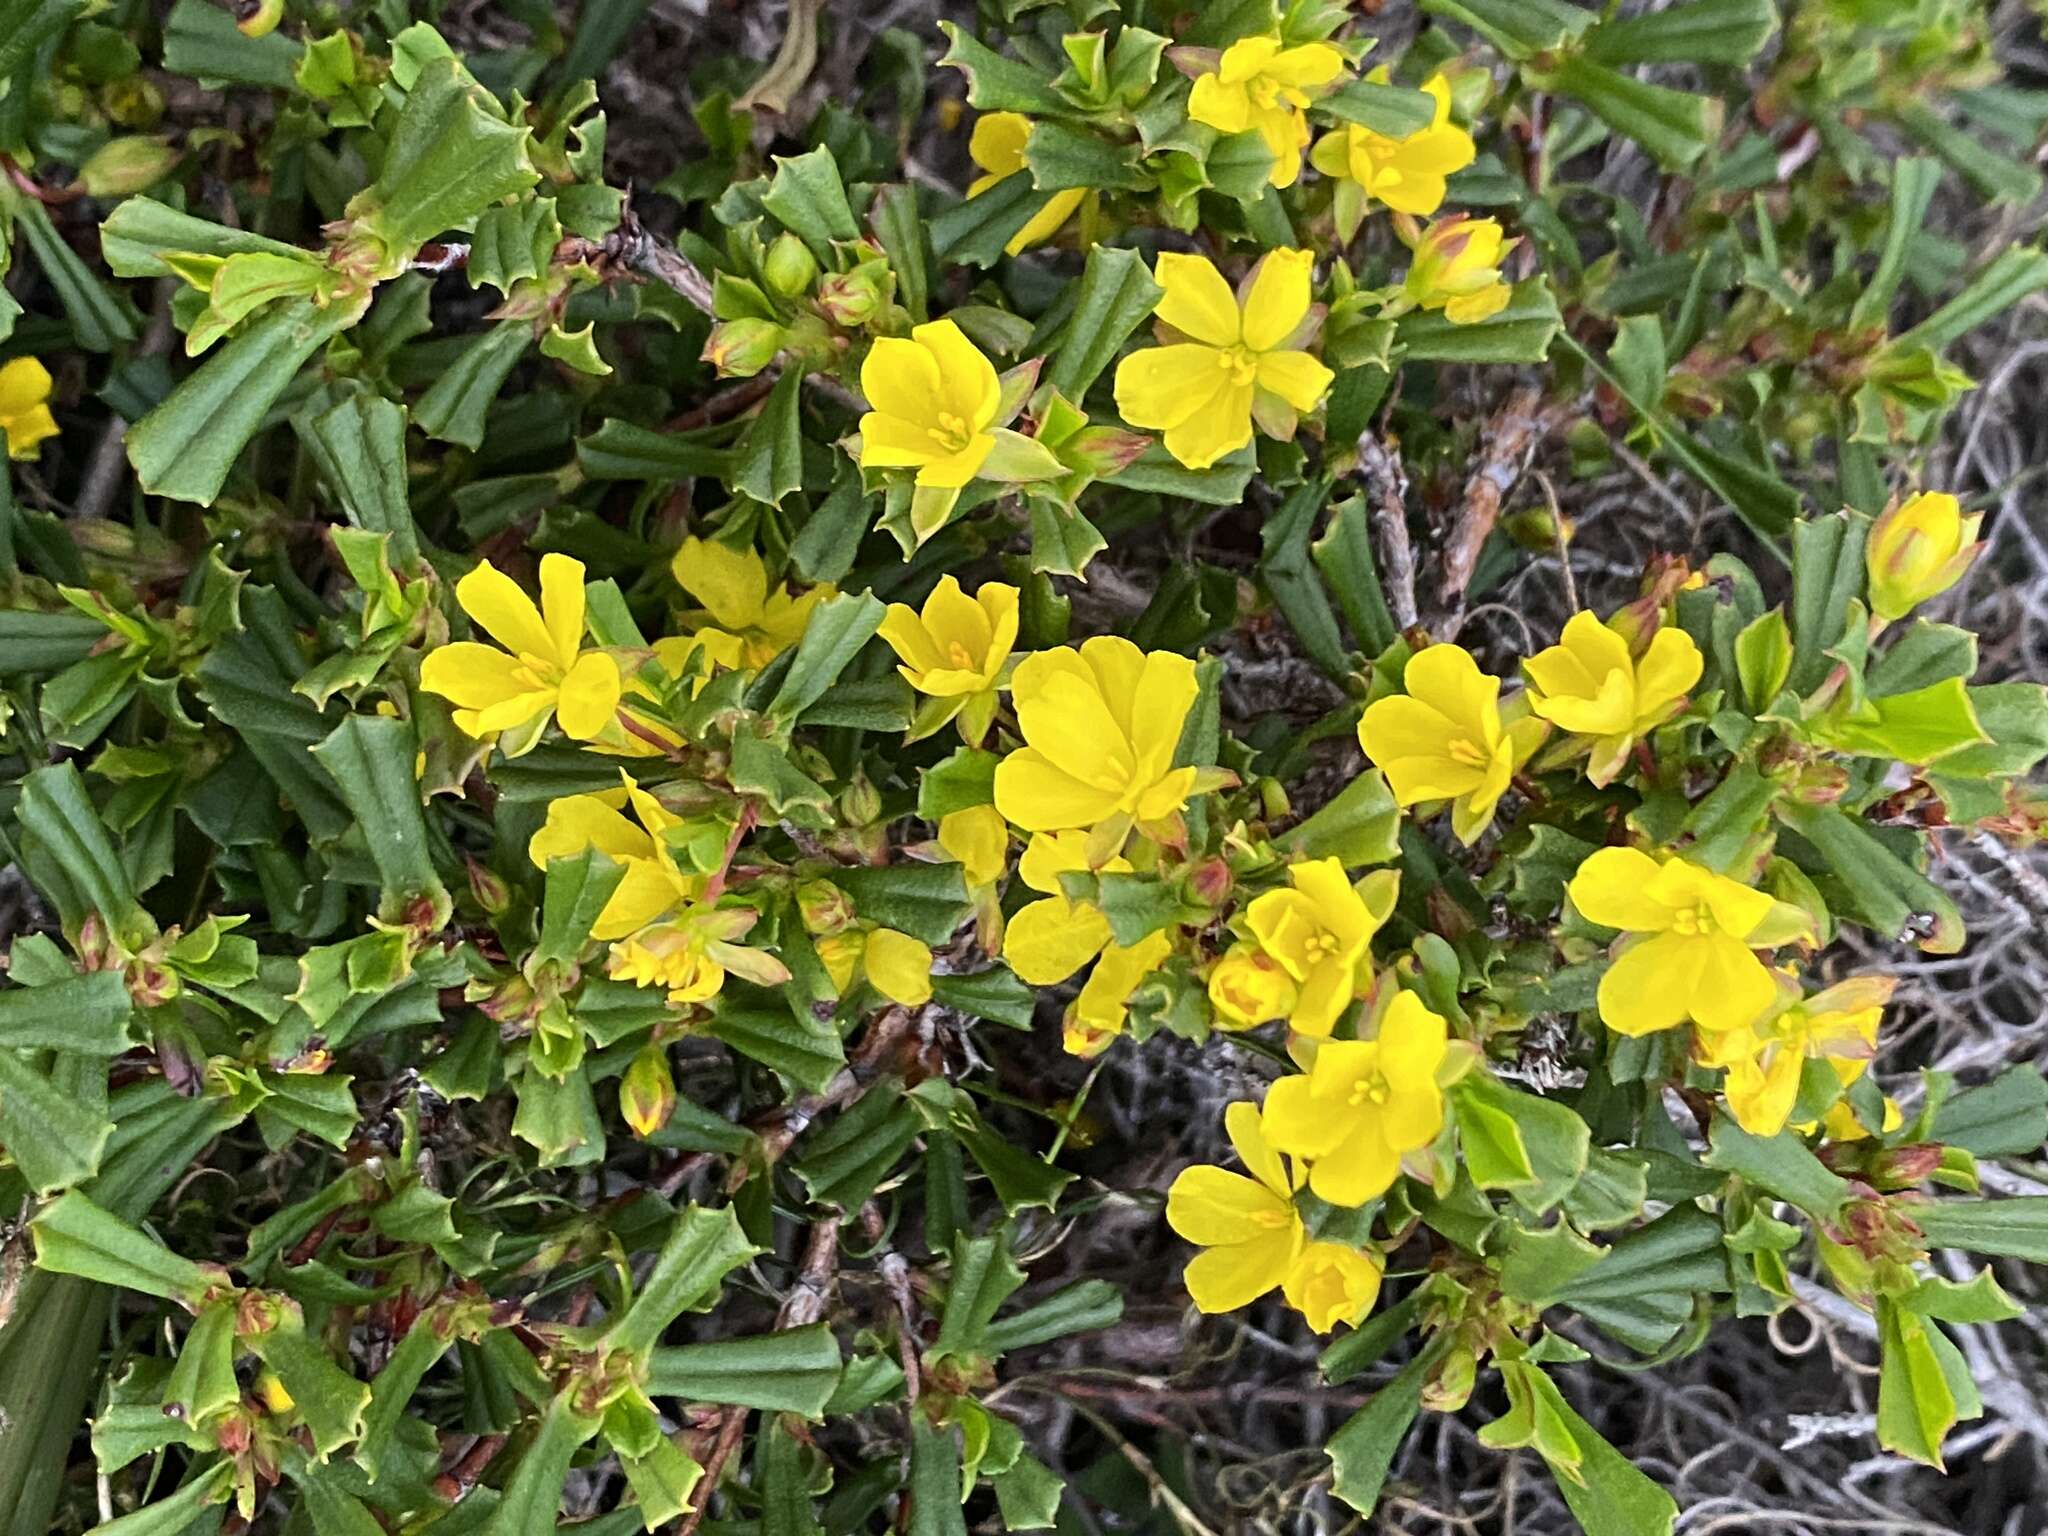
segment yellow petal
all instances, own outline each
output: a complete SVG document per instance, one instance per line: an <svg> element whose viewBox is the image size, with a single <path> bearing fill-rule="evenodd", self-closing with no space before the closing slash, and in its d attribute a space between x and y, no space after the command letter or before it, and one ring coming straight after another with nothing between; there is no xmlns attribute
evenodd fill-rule
<svg viewBox="0 0 2048 1536"><path fill-rule="evenodd" d="M1132 353L1119 364L1113 389L1119 414L1128 425L1155 430L1167 430L1181 425L1229 387L1229 379L1218 350L1206 344L1189 342L1149 348Z"/></svg>
<svg viewBox="0 0 2048 1536"><path fill-rule="evenodd" d="M1243 1307L1282 1284L1298 1253L1302 1231L1298 1223L1253 1242L1206 1248L1189 1262L1183 1276L1184 1285L1198 1309L1206 1313L1224 1313Z"/></svg>
<svg viewBox="0 0 2048 1536"><path fill-rule="evenodd" d="M1635 848L1600 848L1580 865L1567 888L1573 906L1590 924L1627 931L1658 932L1670 926L1671 911L1650 896L1663 869L1655 859Z"/></svg>
<svg viewBox="0 0 2048 1536"><path fill-rule="evenodd" d="M1220 348L1235 346L1240 339L1240 310L1234 293L1215 265L1206 257L1165 251L1156 258L1154 276L1165 292L1154 313L1159 320L1192 340Z"/></svg>
<svg viewBox="0 0 2048 1536"><path fill-rule="evenodd" d="M1184 1239L1207 1247L1283 1238L1293 1214L1291 1201L1259 1181L1210 1165L1196 1165L1183 1169L1169 1188L1166 1210L1169 1227Z"/></svg>
<svg viewBox="0 0 2048 1536"><path fill-rule="evenodd" d="M557 720L563 731L574 739L588 741L600 734L613 720L621 696L622 682L616 663L605 652L591 651L579 657L561 684L556 707Z"/></svg>
<svg viewBox="0 0 2048 1536"><path fill-rule="evenodd" d="M1282 1155L1272 1147L1265 1134L1261 1112L1258 1106L1249 1102L1239 1101L1228 1106L1225 1112L1225 1129L1234 1149L1250 1174L1282 1201L1289 1201L1299 1179L1290 1179Z"/></svg>
<svg viewBox="0 0 2048 1536"><path fill-rule="evenodd" d="M1049 831L1093 826L1116 812L1120 796L1114 791L1083 783L1062 771L1038 751L1025 747L1006 756L996 769L994 787L996 806L1009 821L1027 831Z"/></svg>
<svg viewBox="0 0 2048 1536"><path fill-rule="evenodd" d="M1354 1326L1369 1313L1377 1299L1382 1281L1382 1268L1369 1254L1354 1248L1330 1242L1312 1242L1306 1245L1283 1281L1284 1296L1318 1334L1329 1332L1340 1323Z"/></svg>
<svg viewBox="0 0 2048 1536"><path fill-rule="evenodd" d="M23 415L47 403L52 391L53 379L46 366L34 356L22 356L10 360L0 367L0 421Z"/></svg>
<svg viewBox="0 0 2048 1536"><path fill-rule="evenodd" d="M617 861L651 858L653 850L652 838L608 802L608 796L585 794L559 797L549 803L544 824L528 841L529 858L541 870L554 858L575 856L592 846Z"/></svg>
<svg viewBox="0 0 2048 1536"><path fill-rule="evenodd" d="M1189 97L1188 112L1193 120L1226 134L1245 132L1251 124L1251 102L1242 86L1229 84L1218 74L1205 74L1195 80Z"/></svg>
<svg viewBox="0 0 2048 1536"><path fill-rule="evenodd" d="M1099 954L1111 942L1111 927L1101 912L1089 905L1071 902L1057 894L1024 906L1009 922L1005 930L1003 956L1012 971L1030 986L1051 986L1066 980Z"/></svg>
<svg viewBox="0 0 2048 1536"><path fill-rule="evenodd" d="M1475 324L1490 318L1506 308L1512 295L1511 290L1505 283L1497 282L1470 294L1452 298L1442 307L1446 318L1455 324L1464 325Z"/></svg>
<svg viewBox="0 0 2048 1536"><path fill-rule="evenodd" d="M975 437L958 452L928 461L920 467L916 479L917 486L957 490L972 481L995 447L993 436L984 433Z"/></svg>
<svg viewBox="0 0 2048 1536"><path fill-rule="evenodd" d="M1703 957L1696 941L1673 934L1658 934L1622 950L1602 977L1596 997L1602 1021L1617 1032L1634 1038L1675 1027L1690 1017Z"/></svg>
<svg viewBox="0 0 2048 1536"><path fill-rule="evenodd" d="M1688 693L1703 674L1703 657L1691 635L1676 626L1664 626L1654 637L1637 667L1636 706L1639 720L1660 719L1663 711Z"/></svg>
<svg viewBox="0 0 2048 1536"><path fill-rule="evenodd" d="M1252 381L1235 382L1226 374L1224 384L1196 412L1163 433L1162 443L1178 462L1189 469L1206 469L1252 441L1252 409L1255 386Z"/></svg>
<svg viewBox="0 0 2048 1536"><path fill-rule="evenodd" d="M551 660L555 657L552 637L534 603L512 578L497 570L488 560L481 561L457 582L456 599L467 615L510 653Z"/></svg>
<svg viewBox="0 0 2048 1536"><path fill-rule="evenodd" d="M973 432L979 433L989 426L1000 408L1001 384L994 366L955 323L949 318L916 325L912 332L915 342L926 349L937 362L941 391L938 405L966 421Z"/></svg>
<svg viewBox="0 0 2048 1536"><path fill-rule="evenodd" d="M888 928L878 928L869 934L864 956L867 979L886 997L903 1006L921 1006L932 998L932 950L916 938Z"/></svg>
<svg viewBox="0 0 2048 1536"><path fill-rule="evenodd" d="M1055 192L1050 199L1006 244L1004 253L1015 256L1048 240L1064 226L1088 194L1084 189L1070 188Z"/></svg>
<svg viewBox="0 0 2048 1536"><path fill-rule="evenodd" d="M879 411L869 411L862 416L860 422L860 463L863 468L919 467L949 456L926 427Z"/></svg>
<svg viewBox="0 0 2048 1536"><path fill-rule="evenodd" d="M1006 868L1008 830L1002 815L991 805L983 805L952 812L939 819L937 839L942 849L963 866L964 878L971 887L987 886L1000 879Z"/></svg>
<svg viewBox="0 0 2048 1536"><path fill-rule="evenodd" d="M1301 324L1310 307L1314 256L1307 251L1282 248L1268 252L1259 262L1252 275L1243 305L1242 338L1245 345L1262 354L1280 346Z"/></svg>
<svg viewBox="0 0 2048 1536"><path fill-rule="evenodd" d="M1498 703L1500 680L1480 670L1470 652L1455 644L1435 644L1415 653L1404 668L1404 692L1432 706L1454 724L1459 734L1474 745L1489 751L1500 740L1501 731Z"/></svg>
<svg viewBox="0 0 2048 1536"><path fill-rule="evenodd" d="M674 558L673 573L678 583L711 613L720 627L731 632L756 628L763 616L768 588L766 570L761 558L752 549L740 550L722 543L692 536L686 539Z"/></svg>
<svg viewBox="0 0 2048 1536"><path fill-rule="evenodd" d="M1400 1155L1387 1141L1376 1123L1364 1122L1354 1125L1338 1144L1310 1165L1310 1191L1334 1205L1352 1209L1385 1193L1399 1175Z"/></svg>
<svg viewBox="0 0 2048 1536"><path fill-rule="evenodd" d="M542 556L539 568L542 615L554 645L553 656L558 665L567 668L577 656L584 634L586 608L584 563L562 554L549 553Z"/></svg>
<svg viewBox="0 0 2048 1536"><path fill-rule="evenodd" d="M421 663L421 688L465 709L479 709L510 698L534 693L537 683L532 673L513 657L493 647L474 642L448 642L429 653Z"/></svg>
<svg viewBox="0 0 2048 1536"><path fill-rule="evenodd" d="M874 410L910 423L925 423L931 420L938 400L942 399L942 382L938 357L918 340L896 337L877 338L863 363L861 375L862 392Z"/></svg>
<svg viewBox="0 0 2048 1536"><path fill-rule="evenodd" d="M976 122L970 138L969 153L974 163L995 178L1000 179L1025 169L1024 155L1032 128L1031 120L1021 113L1001 111L983 114Z"/></svg>
<svg viewBox="0 0 2048 1536"><path fill-rule="evenodd" d="M659 861L649 858L625 859L625 873L592 927L592 938L605 941L620 939L656 921L685 900L689 893L684 882Z"/></svg>
<svg viewBox="0 0 2048 1536"><path fill-rule="evenodd" d="M1724 933L1695 939L1699 962L1691 998L1691 1014L1704 1028L1717 1031L1739 1028L1754 1022L1777 1000L1776 986L1766 965L1740 941Z"/></svg>
<svg viewBox="0 0 2048 1536"><path fill-rule="evenodd" d="M1257 374L1258 387L1278 396L1297 411L1304 413L1312 411L1319 405L1334 379L1334 373L1310 353L1299 351L1266 352L1259 358Z"/></svg>
<svg viewBox="0 0 2048 1536"><path fill-rule="evenodd" d="M1261 73L1268 78L1298 89L1310 89L1328 84L1344 72L1345 60L1341 51L1328 43L1314 42L1278 51L1262 68Z"/></svg>

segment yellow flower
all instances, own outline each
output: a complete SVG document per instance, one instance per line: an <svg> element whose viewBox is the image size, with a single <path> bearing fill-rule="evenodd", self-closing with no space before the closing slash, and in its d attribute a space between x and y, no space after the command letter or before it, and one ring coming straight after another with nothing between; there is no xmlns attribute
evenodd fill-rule
<svg viewBox="0 0 2048 1536"><path fill-rule="evenodd" d="M672 572L678 584L705 607L695 631L706 637L708 653L717 661L733 652L728 640L738 640L738 655L746 666L761 667L801 639L815 605L835 594L837 588L827 582L793 597L779 584L771 591L764 562L753 549L737 550L725 544L692 536L686 539L673 558Z"/></svg>
<svg viewBox="0 0 2048 1536"><path fill-rule="evenodd" d="M1031 120L1021 113L1003 111L984 114L976 122L969 144L969 156L984 173L968 187L968 199L981 195L1010 176L1027 171L1025 153L1033 126ZM1086 196L1086 189L1074 188L1057 191L1043 208L1013 236L1004 249L1012 257L1052 237L1064 225Z"/></svg>
<svg viewBox="0 0 2048 1536"><path fill-rule="evenodd" d="M1168 252L1157 257L1154 276L1165 291L1155 316L1170 332L1186 339L1134 352L1118 365L1114 389L1118 410L1129 425L1161 431L1166 449L1185 467L1203 469L1251 442L1254 418L1272 437L1291 438L1298 414L1315 410L1335 376L1321 361L1298 346L1315 324L1311 295L1312 253L1282 249L1267 253L1246 280L1242 303L1209 258Z"/></svg>
<svg viewBox="0 0 2048 1536"><path fill-rule="evenodd" d="M1198 780L1195 767L1172 767L1187 716L1199 692L1192 660L1166 652L1145 653L1127 639L1103 636L1087 639L1080 648L1062 647L1033 654L1018 666L1012 680L1013 702L1025 746L1007 755L995 770L995 805L1011 823L1033 832L1096 827L1120 817L1155 824L1177 816Z"/></svg>
<svg viewBox="0 0 2048 1536"><path fill-rule="evenodd" d="M1331 85L1345 70L1345 58L1337 48L1319 41L1287 49L1277 35L1242 38L1223 51L1217 69L1195 78L1187 109L1192 119L1226 134L1257 130L1274 159L1269 180L1275 188L1286 188L1299 177L1302 155L1311 134L1304 113L1319 88Z"/></svg>
<svg viewBox="0 0 2048 1536"><path fill-rule="evenodd" d="M619 939L699 895L703 881L680 870L663 835L682 821L628 778L624 790L560 797L549 803L544 824L529 840L528 853L535 866L544 871L552 858L573 857L592 847L623 866L625 874L591 928L594 940ZM638 822L627 818L619 808L629 802Z"/></svg>
<svg viewBox="0 0 2048 1536"><path fill-rule="evenodd" d="M744 935L755 923L757 914L745 908L692 907L675 919L649 926L611 946L606 973L642 987L666 987L670 1004L678 1006L704 1002L719 992L729 972L761 986L779 986L790 981L789 970L765 951L742 947L733 941Z"/></svg>
<svg viewBox="0 0 2048 1536"><path fill-rule="evenodd" d="M933 953L929 947L915 938L892 929L878 928L868 935L863 960L867 979L884 996L893 1002L907 1006L919 1006L929 1001L932 995Z"/></svg>
<svg viewBox="0 0 2048 1536"><path fill-rule="evenodd" d="M1373 1041L1321 1041L1309 1072L1279 1080L1266 1100L1265 1127L1274 1147L1308 1161L1310 1190L1333 1205L1355 1207L1387 1191L1399 1174L1402 1156L1430 1145L1442 1130L1445 1105L1436 1077L1447 1050L1448 1025L1413 993L1401 992L1391 1001Z"/></svg>
<svg viewBox="0 0 2048 1536"><path fill-rule="evenodd" d="M1427 310L1441 310L1453 324L1469 324L1484 320L1504 309L1511 298L1511 288L1502 278L1500 263L1520 241L1505 239L1498 221L1457 214L1435 221L1425 230L1415 248L1404 286L1409 300Z"/></svg>
<svg viewBox="0 0 2048 1536"><path fill-rule="evenodd" d="M862 366L862 390L872 408L860 419L861 468L915 467L918 486L956 489L968 485L996 445L989 430L1001 407L1002 388L994 367L950 318L914 326L911 338L881 337L874 342Z"/></svg>
<svg viewBox="0 0 2048 1536"><path fill-rule="evenodd" d="M1293 1013L1301 988L1281 963L1253 943L1241 942L1233 945L1215 964L1208 977L1207 990L1218 1028L1226 1030L1250 1029Z"/></svg>
<svg viewBox="0 0 2048 1536"><path fill-rule="evenodd" d="M1063 1043L1069 1054L1090 1058L1106 1048L1124 1028L1130 998L1141 983L1161 966L1172 948L1168 933L1160 932L1149 935L1129 947L1112 944L1106 948L1071 1007L1065 1025Z"/></svg>
<svg viewBox="0 0 2048 1536"><path fill-rule="evenodd" d="M1289 868L1290 887L1264 893L1250 902L1246 920L1264 953L1276 960L1299 989L1288 1019L1294 1031L1319 1038L1326 1035L1371 976L1370 940L1391 913L1399 877L1388 871L1376 872L1354 887L1339 860L1333 857L1297 863Z"/></svg>
<svg viewBox="0 0 2048 1536"><path fill-rule="evenodd" d="M1722 1092L1739 1126L1755 1136L1774 1136L1786 1126L1798 1097L1805 1062L1811 1058L1828 1062L1844 1089L1862 1075L1875 1048L1882 1013L1896 986L1895 978L1863 977L1844 982L1732 1030L1701 1035L1698 1056L1703 1065L1728 1069Z"/></svg>
<svg viewBox="0 0 2048 1536"><path fill-rule="evenodd" d="M1311 162L1324 174L1354 183L1366 194L1396 211L1414 215L1431 215L1444 203L1447 176L1472 164L1477 151L1470 133L1450 121L1452 94L1447 78L1439 72L1428 79L1422 87L1436 102L1432 123L1403 138L1388 137L1361 125L1347 124L1324 136L1315 146ZM1383 67L1367 77L1376 83L1385 83L1389 75Z"/></svg>
<svg viewBox="0 0 2048 1536"><path fill-rule="evenodd" d="M1364 711L1357 733L1367 758L1384 772L1398 805L1450 800L1455 834L1469 845L1489 826L1514 773L1536 747L1544 727L1526 719L1504 727L1498 701L1500 680L1481 672L1470 652L1450 643L1426 647L1409 658L1404 673L1405 693L1376 701Z"/></svg>
<svg viewBox="0 0 2048 1536"><path fill-rule="evenodd" d="M1039 833L1032 838L1018 864L1019 877L1028 888L1043 893L1045 898L1022 907L1005 927L1004 958L1018 978L1033 986L1051 986L1067 979L1111 945L1112 933L1107 917L1093 904L1067 899L1059 879L1060 873L1089 871L1087 834L1074 829L1051 834ZM1129 861L1116 856L1101 866L1097 873L1129 873Z"/></svg>
<svg viewBox="0 0 2048 1536"><path fill-rule="evenodd" d="M937 840L942 850L962 866L965 883L971 889L991 886L1001 879L1007 867L1008 827L1000 812L989 804L953 812L939 818Z"/></svg>
<svg viewBox="0 0 2048 1536"><path fill-rule="evenodd" d="M1920 493L1880 516L1872 525L1866 541L1866 560L1871 608L1876 615L1888 621L1900 619L1916 607L1947 590L1962 576L1982 548L1976 541L1981 515L1963 516L1958 499L1949 493Z"/></svg>
<svg viewBox="0 0 2048 1536"><path fill-rule="evenodd" d="M507 756L519 756L534 747L551 716L570 737L589 742L612 723L623 688L618 666L605 652L581 650L585 624L584 565L568 556L552 553L542 556L539 569L542 598L539 609L512 579L484 559L456 584L456 599L469 618L505 648L501 651L477 642L450 642L428 655L421 666L421 688L452 701L454 723L473 738L501 732L500 746Z"/></svg>
<svg viewBox="0 0 2048 1536"><path fill-rule="evenodd" d="M1670 1028L1691 1019L1710 1032L1726 1032L1753 1023L1777 997L1772 975L1751 945L1766 936L1776 905L1770 896L1680 858L1657 859L1637 849L1610 846L1587 857L1567 887L1572 904L1588 922L1640 936L1621 949L1599 985L1597 1000L1602 1021L1623 1035L1638 1036Z"/></svg>
<svg viewBox="0 0 2048 1536"><path fill-rule="evenodd" d="M990 692L995 688L1015 642L1019 620L1019 589L999 582L984 583L973 597L966 596L953 576L947 574L927 597L921 612L901 603L890 604L879 633L900 658L899 673L918 691L929 696L947 698Z"/></svg>
<svg viewBox="0 0 2048 1536"><path fill-rule="evenodd" d="M1530 709L1571 734L1593 738L1587 776L1595 786L1605 786L1621 771L1635 742L1680 713L1703 670L1703 658L1691 635L1674 625L1661 626L1638 661L1624 635L1583 610L1566 623L1560 642L1524 662L1531 682Z"/></svg>
<svg viewBox="0 0 2048 1536"><path fill-rule="evenodd" d="M1333 1242L1315 1241L1308 1243L1290 1269L1283 1284L1283 1293L1289 1304L1302 1314L1314 1332L1327 1333L1340 1323L1355 1325L1370 1311L1378 1297L1384 1270L1379 1258L1369 1252Z"/></svg>
<svg viewBox="0 0 2048 1536"><path fill-rule="evenodd" d="M1293 1199L1301 1180L1268 1140L1259 1109L1251 1103L1232 1103L1225 1112L1226 1133L1250 1177L1211 1165L1195 1165L1182 1170L1168 1191L1166 1217L1172 1231L1203 1250L1185 1267L1184 1284L1197 1308L1206 1313L1228 1312L1244 1306L1284 1284L1306 1245L1306 1233Z"/></svg>
<svg viewBox="0 0 2048 1536"><path fill-rule="evenodd" d="M36 357L18 357L0 366L0 434L4 434L9 458L26 461L37 457L44 440L60 432L48 405L53 381L46 367Z"/></svg>

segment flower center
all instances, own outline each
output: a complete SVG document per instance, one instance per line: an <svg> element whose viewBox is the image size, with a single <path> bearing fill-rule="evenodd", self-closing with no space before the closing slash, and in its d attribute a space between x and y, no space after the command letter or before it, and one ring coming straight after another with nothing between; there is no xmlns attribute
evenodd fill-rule
<svg viewBox="0 0 2048 1536"><path fill-rule="evenodd" d="M973 434L964 418L950 412L942 411L937 414L937 424L928 429L928 435L948 453L956 453L966 448Z"/></svg>
<svg viewBox="0 0 2048 1536"><path fill-rule="evenodd" d="M1233 384L1241 385L1253 382L1256 376L1259 356L1246 346L1240 344L1227 348L1217 348L1218 366L1230 373Z"/></svg>
<svg viewBox="0 0 2048 1536"><path fill-rule="evenodd" d="M962 642L956 640L949 642L946 655L954 668L964 670L974 670L975 664L973 656Z"/></svg>
<svg viewBox="0 0 2048 1536"><path fill-rule="evenodd" d="M1304 946L1312 963L1330 958L1336 955L1340 947L1339 941L1335 935L1327 932L1318 932L1307 939Z"/></svg>
<svg viewBox="0 0 2048 1536"><path fill-rule="evenodd" d="M1389 1089L1383 1077L1376 1073L1361 1079L1353 1085L1347 1100L1352 1107L1360 1107L1365 1105L1384 1106L1389 1096Z"/></svg>
<svg viewBox="0 0 2048 1536"><path fill-rule="evenodd" d="M1467 767L1484 768L1490 760L1489 755L1482 746L1468 738L1459 737L1451 740L1447 747L1447 754L1451 760Z"/></svg>
<svg viewBox="0 0 2048 1536"><path fill-rule="evenodd" d="M1688 909L1681 909L1674 914L1673 931L1683 936L1694 937L1712 934L1718 931L1711 909L1705 902Z"/></svg>

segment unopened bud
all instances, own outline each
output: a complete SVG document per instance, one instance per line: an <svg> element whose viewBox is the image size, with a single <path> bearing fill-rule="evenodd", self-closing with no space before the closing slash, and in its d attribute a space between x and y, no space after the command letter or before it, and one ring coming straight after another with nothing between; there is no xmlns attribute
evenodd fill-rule
<svg viewBox="0 0 2048 1536"><path fill-rule="evenodd" d="M893 276L884 263L869 262L849 272L829 275L819 285L817 302L821 312L836 325L846 329L857 328L875 317L887 302L893 285Z"/></svg>
<svg viewBox="0 0 2048 1536"><path fill-rule="evenodd" d="M511 894L508 883L494 871L474 859L468 859L467 864L468 880L472 896L486 913L494 917L501 915L510 908Z"/></svg>
<svg viewBox="0 0 2048 1536"><path fill-rule="evenodd" d="M231 0L231 7L237 29L244 35L251 38L262 38L275 30L284 16L284 0Z"/></svg>
<svg viewBox="0 0 2048 1536"><path fill-rule="evenodd" d="M796 297L808 292L819 271L818 262L804 242L793 234L783 233L769 248L764 265L764 274L770 287L783 297Z"/></svg>
<svg viewBox="0 0 2048 1536"><path fill-rule="evenodd" d="M1472 1347L1461 1339L1456 1343L1424 1384L1422 1395L1423 1408L1433 1412L1448 1413L1460 1411L1470 1399L1476 1380L1477 1357Z"/></svg>
<svg viewBox="0 0 2048 1536"><path fill-rule="evenodd" d="M1227 899L1233 887L1233 874L1227 861L1218 856L1200 861L1190 869L1186 878L1186 887L1191 897L1200 903L1211 908L1220 907Z"/></svg>
<svg viewBox="0 0 2048 1536"><path fill-rule="evenodd" d="M882 804L880 793L864 772L857 771L840 797L840 808L847 821L854 827L867 827L880 817Z"/></svg>
<svg viewBox="0 0 2048 1536"><path fill-rule="evenodd" d="M844 931L854 920L855 913L852 899L837 886L825 880L811 880L797 887L795 897L800 915L806 931L813 936L833 935Z"/></svg>
<svg viewBox="0 0 2048 1536"><path fill-rule="evenodd" d="M140 192L152 186L169 174L183 156L178 149L158 139L141 136L129 136L110 140L87 159L79 170L78 183L90 195L97 197L124 196Z"/></svg>
<svg viewBox="0 0 2048 1536"><path fill-rule="evenodd" d="M673 1113L678 1098L665 1048L651 1042L635 1056L622 1077L619 1092L621 1114L637 1136L644 1140L662 1128Z"/></svg>
<svg viewBox="0 0 2048 1536"><path fill-rule="evenodd" d="M1872 1182L1884 1190L1909 1188L1927 1180L1942 1165L1944 1148L1938 1143L1922 1143L1896 1147L1880 1153L1873 1161L1871 1170Z"/></svg>
<svg viewBox="0 0 2048 1536"><path fill-rule="evenodd" d="M744 318L720 323L712 329L702 354L702 360L709 362L725 377L751 377L769 365L785 345L785 331L772 321L756 318Z"/></svg>
<svg viewBox="0 0 2048 1536"><path fill-rule="evenodd" d="M1291 814L1291 802L1284 787L1277 779L1266 777L1257 781L1263 815L1269 820L1281 819Z"/></svg>

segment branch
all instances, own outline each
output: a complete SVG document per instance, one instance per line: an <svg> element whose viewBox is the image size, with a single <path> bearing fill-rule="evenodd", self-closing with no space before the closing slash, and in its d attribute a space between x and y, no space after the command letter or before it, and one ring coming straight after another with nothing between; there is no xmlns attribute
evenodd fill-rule
<svg viewBox="0 0 2048 1536"><path fill-rule="evenodd" d="M1495 527L1508 494L1519 482L1541 444L1563 420L1569 408L1561 402L1543 408L1538 385L1522 385L1512 391L1481 432L1485 452L1468 477L1445 553L1440 597L1447 614L1458 615L1484 545Z"/></svg>
<svg viewBox="0 0 2048 1536"><path fill-rule="evenodd" d="M1405 499L1408 484L1397 446L1390 446L1368 431L1358 438L1358 469L1375 507L1373 519L1382 543L1380 566L1392 615L1400 629L1412 628L1418 621L1413 550L1407 527Z"/></svg>

